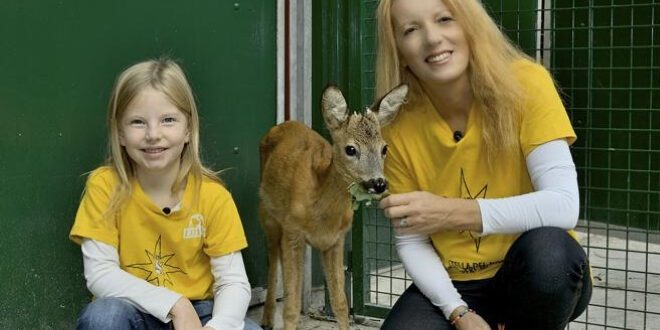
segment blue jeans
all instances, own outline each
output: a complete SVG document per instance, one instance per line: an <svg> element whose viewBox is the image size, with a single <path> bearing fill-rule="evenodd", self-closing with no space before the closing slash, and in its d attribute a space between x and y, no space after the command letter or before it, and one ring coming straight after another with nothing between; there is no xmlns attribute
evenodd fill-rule
<svg viewBox="0 0 660 330"><path fill-rule="evenodd" d="M491 329L497 329L497 323L505 324L506 330L527 329L564 329L567 323L575 319L586 309L591 297L592 285L588 261L583 249L565 230L549 227L544 227L525 232L516 240L507 253L503 265L496 275L492 279L468 281L453 281L455 286L465 302L491 325ZM383 324L382 329L454 329L445 318L443 313L424 296L413 283L402 295L395 304Z"/></svg>
<svg viewBox="0 0 660 330"><path fill-rule="evenodd" d="M142 312L124 300L119 298L100 298L92 302L85 307L78 318L77 325L77 329L149 329L172 329L172 323L164 323L152 315ZM213 308L213 301L210 300L192 302L195 309L200 318L202 325L211 319ZM251 320L246 317L244 330L261 330L261 327Z"/></svg>

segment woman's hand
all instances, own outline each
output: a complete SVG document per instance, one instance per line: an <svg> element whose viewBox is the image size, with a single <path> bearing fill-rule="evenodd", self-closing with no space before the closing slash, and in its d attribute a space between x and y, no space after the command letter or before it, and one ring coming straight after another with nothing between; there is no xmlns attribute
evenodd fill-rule
<svg viewBox="0 0 660 330"><path fill-rule="evenodd" d="M170 311L172 318L172 322L174 329L179 330L187 330L191 329L196 330L203 328L201 322L191 302L185 297L181 297L175 304Z"/></svg>
<svg viewBox="0 0 660 330"><path fill-rule="evenodd" d="M475 200L468 199L446 198L423 191L421 191L400 194L393 194L381 200L379 207L383 209L385 216L389 218L398 235L421 234L430 235L440 231L457 230L469 230L477 232L482 232L481 216L478 204Z"/></svg>
<svg viewBox="0 0 660 330"><path fill-rule="evenodd" d="M456 329L461 330L489 330L491 329L487 322L483 318L477 314L472 312L469 312L459 319L455 324Z"/></svg>

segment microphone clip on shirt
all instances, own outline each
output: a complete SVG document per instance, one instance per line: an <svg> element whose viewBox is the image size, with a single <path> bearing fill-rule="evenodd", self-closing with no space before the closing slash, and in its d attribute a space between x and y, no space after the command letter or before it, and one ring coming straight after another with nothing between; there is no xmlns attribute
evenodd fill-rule
<svg viewBox="0 0 660 330"><path fill-rule="evenodd" d="M460 131L458 130L453 132L453 138L455 142L459 142L463 137L463 133Z"/></svg>

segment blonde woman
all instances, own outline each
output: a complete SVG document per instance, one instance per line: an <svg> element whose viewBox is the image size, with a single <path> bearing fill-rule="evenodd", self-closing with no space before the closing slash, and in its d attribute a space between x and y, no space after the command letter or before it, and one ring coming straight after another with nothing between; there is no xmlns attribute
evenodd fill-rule
<svg viewBox="0 0 660 330"><path fill-rule="evenodd" d="M250 299L250 287L240 252L247 244L238 212L231 196L213 172L202 166L199 155L199 119L192 91L181 68L173 60L161 59L142 62L130 67L119 75L112 93L107 116L110 154L107 163L90 174L70 235L71 239L81 245L87 286L95 298L82 312L78 320L77 329L171 329L225 329L261 329L245 316Z"/></svg>
<svg viewBox="0 0 660 330"><path fill-rule="evenodd" d="M587 257L573 235L579 212L579 198L575 167L569 149L576 137L549 72L522 53L507 40L477 0L381 0L378 10L378 47L376 71L376 87L378 96L400 83L410 84L409 100L396 119L383 133L389 145L386 172L393 194L381 201L380 206L397 232L396 245L399 256L413 283L396 302L383 325L384 329L541 329L562 329L585 310L590 298L592 288Z"/></svg>

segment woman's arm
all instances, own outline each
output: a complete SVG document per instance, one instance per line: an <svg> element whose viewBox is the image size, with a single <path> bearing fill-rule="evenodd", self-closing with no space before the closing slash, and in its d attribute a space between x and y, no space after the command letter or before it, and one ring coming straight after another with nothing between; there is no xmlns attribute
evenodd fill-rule
<svg viewBox="0 0 660 330"><path fill-rule="evenodd" d="M576 226L579 214L579 194L577 182L577 175L567 142L563 140L555 140L540 145L531 152L526 159L527 167L535 192L513 197L497 199L483 199L477 200L481 211L483 235L498 233L520 233L537 227L552 226L570 230Z"/></svg>
<svg viewBox="0 0 660 330"><path fill-rule="evenodd" d="M122 298L144 312L152 315L163 322L171 321L168 315L175 304L182 296L162 287L155 286L124 271L119 266L119 258L116 248L108 244L90 239L84 239L81 246L83 256L84 274L89 291L96 297L115 297Z"/></svg>
<svg viewBox="0 0 660 330"><path fill-rule="evenodd" d="M251 287L246 274L241 252L236 252L221 256L211 258L212 271L215 279L214 287L214 297L213 318L204 326L213 328L218 330L223 329L243 329L245 316L251 299Z"/></svg>
<svg viewBox="0 0 660 330"><path fill-rule="evenodd" d="M399 257L402 261L405 269L412 279L415 284L420 290L433 304L441 309L447 319L458 306L467 306L454 286L437 253L432 245L428 236L424 235L396 235L396 246Z"/></svg>
<svg viewBox="0 0 660 330"><path fill-rule="evenodd" d="M566 140L556 140L540 145L529 154L526 160L529 174L535 191L530 193L511 197L495 199L480 199L476 200L453 198L446 198L422 191L391 195L381 201L380 206L400 235L419 234L429 235L444 230L470 230L481 234L506 233L519 233L538 227L549 226L570 229L576 225L579 211L579 196L575 169ZM407 226L401 227L400 219L406 217Z"/></svg>

